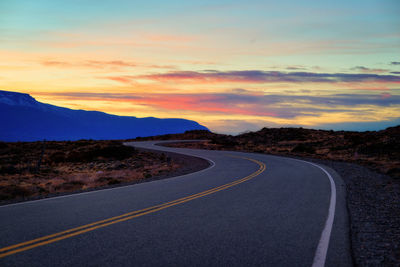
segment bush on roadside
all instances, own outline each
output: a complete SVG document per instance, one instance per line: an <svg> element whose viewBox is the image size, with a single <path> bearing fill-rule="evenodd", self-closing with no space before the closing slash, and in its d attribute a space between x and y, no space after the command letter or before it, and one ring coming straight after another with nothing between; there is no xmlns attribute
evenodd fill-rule
<svg viewBox="0 0 400 267"><path fill-rule="evenodd" d="M125 146L121 143L117 142L108 142L104 144L100 143L95 143L87 141L79 143L84 145L82 146L77 146L72 150L65 153L61 151L57 151L49 156L49 161L53 163L68 162L80 163L85 162L90 162L99 160L103 159L110 160L122 160L130 157L135 154L135 150L133 147Z"/></svg>
<svg viewBox="0 0 400 267"><path fill-rule="evenodd" d="M13 185L9 186L0 186L0 200L14 199L17 198L24 198L29 196L33 194L33 192L27 188L20 186L16 185Z"/></svg>
<svg viewBox="0 0 400 267"><path fill-rule="evenodd" d="M292 149L292 152L297 153L303 153L314 154L316 151L314 147L312 145L308 144L301 143L297 145Z"/></svg>

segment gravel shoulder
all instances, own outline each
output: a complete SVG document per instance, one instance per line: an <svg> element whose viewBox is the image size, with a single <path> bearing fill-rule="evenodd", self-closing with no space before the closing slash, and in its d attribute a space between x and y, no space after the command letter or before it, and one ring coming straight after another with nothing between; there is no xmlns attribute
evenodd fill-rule
<svg viewBox="0 0 400 267"><path fill-rule="evenodd" d="M350 230L353 261L356 266L400 266L400 181L391 177L371 170L366 167L350 163L317 159L309 158L300 158L303 160L325 165L335 170L341 177L346 185L347 205L350 218Z"/></svg>

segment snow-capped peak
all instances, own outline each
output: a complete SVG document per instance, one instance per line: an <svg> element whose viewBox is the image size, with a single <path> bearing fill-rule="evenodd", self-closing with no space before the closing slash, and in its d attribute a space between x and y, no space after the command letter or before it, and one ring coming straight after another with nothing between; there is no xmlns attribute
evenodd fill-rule
<svg viewBox="0 0 400 267"><path fill-rule="evenodd" d="M0 103L15 106L20 106L35 107L39 108L40 104L39 102L38 102L32 97L28 94L14 92L4 91L0 90Z"/></svg>

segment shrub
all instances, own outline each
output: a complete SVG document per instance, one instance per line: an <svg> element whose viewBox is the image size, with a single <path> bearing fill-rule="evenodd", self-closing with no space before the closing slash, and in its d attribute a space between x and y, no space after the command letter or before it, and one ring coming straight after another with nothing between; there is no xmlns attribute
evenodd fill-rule
<svg viewBox="0 0 400 267"><path fill-rule="evenodd" d="M26 197L32 195L32 191L24 187L16 185L10 185L8 186L0 186L0 200L14 199L15 198L22 197Z"/></svg>
<svg viewBox="0 0 400 267"><path fill-rule="evenodd" d="M398 155L400 150L400 142L392 141L393 142L389 142L383 143L385 142L375 143L371 144L360 147L358 151L363 154L376 156L380 156L384 155L389 156Z"/></svg>
<svg viewBox="0 0 400 267"><path fill-rule="evenodd" d="M304 153L313 154L315 153L315 149L312 145L308 144L301 143L297 145L292 149L292 152L297 153Z"/></svg>
<svg viewBox="0 0 400 267"><path fill-rule="evenodd" d="M63 162L66 160L65 153L60 151L58 151L54 153L49 156L49 161L54 163L58 163Z"/></svg>
<svg viewBox="0 0 400 267"><path fill-rule="evenodd" d="M4 142L0 141L0 149L3 149L8 148L8 144Z"/></svg>
<svg viewBox="0 0 400 267"><path fill-rule="evenodd" d="M211 143L214 144L221 145L225 147L233 147L239 144L238 143L234 138L235 137L229 136L226 136L222 137L216 137L211 139Z"/></svg>
<svg viewBox="0 0 400 267"><path fill-rule="evenodd" d="M108 185L112 185L119 184L122 182L120 180L113 178L108 181Z"/></svg>
<svg viewBox="0 0 400 267"><path fill-rule="evenodd" d="M84 182L78 180L74 180L72 181L66 182L60 185L55 187L56 190L61 190L59 189L67 190L71 190L80 189L84 184Z"/></svg>
<svg viewBox="0 0 400 267"><path fill-rule="evenodd" d="M108 146L94 145L96 146L85 147L81 149L74 150L66 157L66 161L71 162L89 162L97 160L101 158L107 159L122 160L131 157L135 153L135 149L132 147L125 146L121 144L113 144Z"/></svg>
<svg viewBox="0 0 400 267"><path fill-rule="evenodd" d="M8 164L4 166L0 166L0 174L14 174L18 173L18 169L13 166L13 165Z"/></svg>

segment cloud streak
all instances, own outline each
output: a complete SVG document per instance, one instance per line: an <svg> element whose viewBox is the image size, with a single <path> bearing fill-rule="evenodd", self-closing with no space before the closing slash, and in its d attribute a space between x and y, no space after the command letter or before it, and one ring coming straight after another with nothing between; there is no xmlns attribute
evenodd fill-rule
<svg viewBox="0 0 400 267"><path fill-rule="evenodd" d="M119 60L102 61L94 60L88 60L72 62L68 61L49 60L45 60L40 62L43 66L65 67L94 67L98 68L111 67L133 67L137 66L137 64L132 62Z"/></svg>
<svg viewBox="0 0 400 267"><path fill-rule="evenodd" d="M118 60L93 60L71 61L48 60L44 60L39 62L41 65L49 67L72 68L78 68L82 67L87 68L123 68L142 67L158 69L158 68L163 69L174 69L176 66L168 65L163 65L151 64L139 63L130 61Z"/></svg>
<svg viewBox="0 0 400 267"><path fill-rule="evenodd" d="M152 74L137 76L135 77L138 78L162 82L184 82L207 83L230 82L255 83L278 83L282 82L289 83L328 83L351 82L371 82L400 83L400 76L392 75L387 75L360 73L325 73L303 72L292 72L270 71L255 70L233 71L225 71L209 70L200 72L196 71L175 71L164 73Z"/></svg>
<svg viewBox="0 0 400 267"><path fill-rule="evenodd" d="M386 69L372 69L367 67L361 66L357 66L350 69L353 70L359 71L363 73L381 73L388 72L388 70Z"/></svg>
<svg viewBox="0 0 400 267"><path fill-rule="evenodd" d="M295 95L281 95L277 94L265 95L247 93L185 94L144 94L90 93L65 92L63 93L52 93L53 96L65 97L71 99L104 100L114 102L129 102L138 105L150 106L154 108L173 111L183 111L200 112L206 114L232 114L291 119L301 116L318 116L323 113L350 112L354 110L358 107L390 107L396 105L400 105L400 96L391 94L386 92L378 95L370 94L339 94L323 96Z"/></svg>

